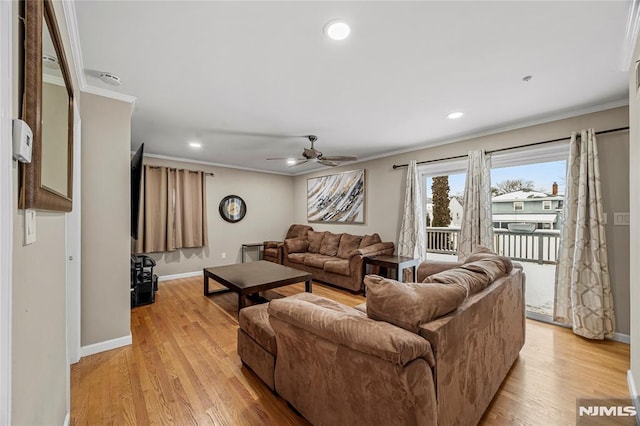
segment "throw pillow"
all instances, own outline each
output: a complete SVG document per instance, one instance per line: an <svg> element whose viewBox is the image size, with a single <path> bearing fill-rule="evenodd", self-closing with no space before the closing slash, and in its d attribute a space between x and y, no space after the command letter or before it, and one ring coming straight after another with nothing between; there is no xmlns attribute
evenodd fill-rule
<svg viewBox="0 0 640 426"><path fill-rule="evenodd" d="M375 275L367 275L364 280L367 288L367 314L369 318L390 323L418 334L419 326L455 310L466 299L467 291L461 284L437 284L403 283Z"/></svg>
<svg viewBox="0 0 640 426"><path fill-rule="evenodd" d="M290 239L286 239L284 242L287 247L287 251L290 253L297 253L308 252L309 242L306 238L292 238Z"/></svg>
<svg viewBox="0 0 640 426"><path fill-rule="evenodd" d="M341 238L343 234L334 234L330 232L327 232L322 240L321 247L320 245L319 253L324 255L331 256L336 256L340 242Z"/></svg>
<svg viewBox="0 0 640 426"><path fill-rule="evenodd" d="M504 273L508 274L512 271L513 265L512 261L507 257L498 255L485 246L479 245L474 248L472 252L464 261L465 264L475 262L479 260L490 259L499 259L504 265Z"/></svg>
<svg viewBox="0 0 640 426"><path fill-rule="evenodd" d="M360 244L359 248L364 248L374 244L382 242L381 238L380 238L379 234L375 233L372 235L367 235L363 236Z"/></svg>
<svg viewBox="0 0 640 426"><path fill-rule="evenodd" d="M337 256L344 259L348 259L354 251L358 249L360 245L362 238L361 236L348 234L343 234L340 243L337 254Z"/></svg>
<svg viewBox="0 0 640 426"><path fill-rule="evenodd" d="M319 253L322 241L324 237L326 232L308 231L307 236L309 243L308 251L312 253Z"/></svg>

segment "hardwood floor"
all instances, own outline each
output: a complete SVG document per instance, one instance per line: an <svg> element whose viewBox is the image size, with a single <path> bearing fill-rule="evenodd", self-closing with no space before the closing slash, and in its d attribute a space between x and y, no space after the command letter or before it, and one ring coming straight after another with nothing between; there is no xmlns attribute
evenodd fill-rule
<svg viewBox="0 0 640 426"><path fill-rule="evenodd" d="M202 295L202 277L161 282L155 304L133 309L131 315L133 345L83 358L71 368L71 420L74 425L137 425L160 424L195 425L303 425L308 423L288 407L284 401L269 391L251 371L242 366L236 351L237 316L237 295L229 293L207 298ZM567 329L528 320L526 345L482 420L482 425L552 425L575 424L576 397L628 397L626 373L629 367L629 346L618 342L591 342L574 335ZM313 292L351 306L363 303L363 297L314 283ZM275 290L282 296L304 291L303 283Z"/></svg>

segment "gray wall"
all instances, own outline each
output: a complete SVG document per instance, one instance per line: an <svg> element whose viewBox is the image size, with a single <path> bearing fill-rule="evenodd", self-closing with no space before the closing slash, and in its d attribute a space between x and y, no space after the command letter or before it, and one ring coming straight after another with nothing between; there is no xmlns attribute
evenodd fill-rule
<svg viewBox="0 0 640 426"><path fill-rule="evenodd" d="M630 252L630 258L635 260L630 265L630 295L631 315L631 372L636 392L640 392L640 261L640 205L640 195L638 188L640 181L640 128L640 98L636 89L635 68L636 61L640 59L640 35L636 40L635 52L632 58L629 78L630 125L631 129L629 162L630 168L630 184L633 189L630 193Z"/></svg>
<svg viewBox="0 0 640 426"><path fill-rule="evenodd" d="M18 165L14 162L13 178L14 186L13 250L12 305L12 396L12 423L18 425L63 424L66 413L66 402L69 392L66 381L66 374L68 367L66 356L66 306L65 213L36 212L36 231L37 241L26 247L23 242L24 230L24 211L17 208L18 180ZM14 1L13 10L14 17L13 46L13 72L14 84L12 117L20 118L19 52L21 48L18 33L18 3ZM65 47L69 46L63 11L59 4L54 4L58 23ZM73 61L66 48L68 64L73 68Z"/></svg>
<svg viewBox="0 0 640 426"><path fill-rule="evenodd" d="M454 143L340 167L330 170L295 177L294 186L294 222L306 224L306 178L361 168L366 169L366 223L362 225L347 225L311 224L315 229L360 234L378 232L384 240L397 242L402 210L406 169L393 170L392 165L406 163L410 160L430 160L466 154L469 150L480 149L492 150L568 136L573 131L591 127L598 131L627 126L629 118L627 106L501 133L471 139ZM611 218L613 212L628 212L629 170L626 159L629 153L628 132L603 135L598 137L603 190L605 194L605 209ZM608 253L611 264L611 273L617 317L617 332L629 333L629 227L613 227L611 219L606 228L609 245Z"/></svg>
<svg viewBox="0 0 640 426"><path fill-rule="evenodd" d="M83 346L129 336L130 332L130 285L129 258L130 242L130 120L132 105L125 102L84 93L81 97L82 139L82 237L81 241L82 277L81 342Z"/></svg>
<svg viewBox="0 0 640 426"><path fill-rule="evenodd" d="M161 276L200 271L205 267L237 263L241 262L241 244L271 240L282 240L293 219L293 181L292 177L227 168L145 157L144 164L159 165L211 172L216 176L207 176L208 246L203 248L181 249L172 252L149 254L158 261L154 272ZM244 219L236 223L228 223L221 218L217 207L224 196L232 194L240 196L247 203L247 212ZM221 257L222 252L226 253L226 260Z"/></svg>

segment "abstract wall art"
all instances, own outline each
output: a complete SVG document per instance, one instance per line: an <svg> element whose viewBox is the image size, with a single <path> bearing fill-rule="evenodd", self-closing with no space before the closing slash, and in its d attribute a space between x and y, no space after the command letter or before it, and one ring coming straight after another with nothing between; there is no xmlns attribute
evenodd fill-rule
<svg viewBox="0 0 640 426"><path fill-rule="evenodd" d="M364 223L365 197L365 169L307 179L307 213L309 222L328 222L349 223L353 224Z"/></svg>

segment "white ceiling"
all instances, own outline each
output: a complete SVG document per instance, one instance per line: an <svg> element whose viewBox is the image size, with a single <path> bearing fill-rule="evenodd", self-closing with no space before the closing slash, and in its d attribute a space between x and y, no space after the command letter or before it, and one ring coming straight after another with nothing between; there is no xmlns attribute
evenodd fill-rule
<svg viewBox="0 0 640 426"><path fill-rule="evenodd" d="M295 174L319 168L318 163L289 168L284 161L265 161L266 157L298 157L308 142L302 135L318 134L317 148L327 155L357 155L362 158L439 144L465 136L623 103L627 96L628 77L621 64L630 1L397 2L297 2L77 1L75 5L84 68L88 85L137 97L132 120L132 150L145 142L145 152L262 170ZM343 42L330 41L323 34L324 23L339 17L351 24L351 36ZM113 72L122 78L122 86L113 89L96 78L99 71ZM459 110L466 113L462 119L448 120L446 114ZM196 139L203 147L196 151L187 144ZM528 83L521 80L526 74L534 77Z"/></svg>

